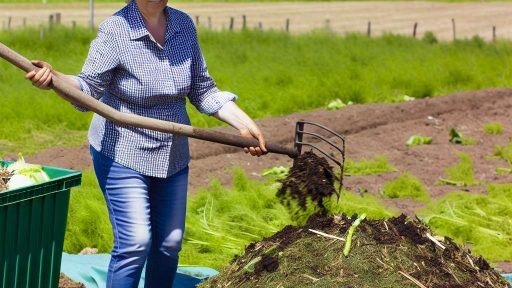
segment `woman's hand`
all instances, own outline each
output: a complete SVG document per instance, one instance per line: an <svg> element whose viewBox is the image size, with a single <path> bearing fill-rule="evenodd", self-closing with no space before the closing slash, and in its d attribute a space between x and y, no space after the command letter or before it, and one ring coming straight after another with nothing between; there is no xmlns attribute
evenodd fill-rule
<svg viewBox="0 0 512 288"><path fill-rule="evenodd" d="M50 89L50 85L52 80L52 66L44 61L35 60L30 62L41 69L37 72L36 70L28 72L25 76L26 79L31 81L33 85L41 89L47 90Z"/></svg>
<svg viewBox="0 0 512 288"><path fill-rule="evenodd" d="M255 127L247 128L243 128L239 130L241 135L245 137L252 137L258 140L259 142L259 146L257 147L248 147L244 148L245 153L249 153L253 156L258 156L258 157L267 153L267 151L265 145L265 140L263 135L260 130L256 125Z"/></svg>
<svg viewBox="0 0 512 288"><path fill-rule="evenodd" d="M261 131L255 122L243 111L233 102L229 101L222 106L223 107L212 116L216 117L216 118L229 124L240 131L240 134L245 137L253 137L259 141L259 147L245 147L244 151L254 156L260 156L266 154L267 152L265 145L265 140Z"/></svg>

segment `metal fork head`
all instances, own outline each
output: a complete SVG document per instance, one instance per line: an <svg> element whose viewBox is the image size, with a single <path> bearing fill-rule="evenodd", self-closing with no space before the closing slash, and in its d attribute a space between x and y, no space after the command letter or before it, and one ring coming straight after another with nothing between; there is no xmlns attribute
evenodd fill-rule
<svg viewBox="0 0 512 288"><path fill-rule="evenodd" d="M343 184L343 180L345 157L345 137L320 124L308 121L304 121L300 120L296 124L294 147L300 156L301 154L303 146L308 146L320 152L329 159L335 163L340 167L340 191ZM336 151L339 154L337 158L310 141L305 141L303 136L308 136L308 139L315 140L319 143L326 143ZM325 135L310 131L306 131L306 127L308 129L311 127L316 128ZM328 139L328 137L336 140L335 142Z"/></svg>

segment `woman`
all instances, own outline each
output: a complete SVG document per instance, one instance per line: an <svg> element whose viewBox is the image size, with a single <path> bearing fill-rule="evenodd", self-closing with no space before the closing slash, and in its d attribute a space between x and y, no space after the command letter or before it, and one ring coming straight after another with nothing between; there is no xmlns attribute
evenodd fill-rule
<svg viewBox="0 0 512 288"><path fill-rule="evenodd" d="M167 0L136 0L131 2L100 25L97 37L91 44L89 54L82 71L78 76L65 76L67 82L104 103L124 112L185 124L190 124L185 107L187 96L199 111L213 116L237 128L243 136L259 139L260 146L244 148L247 153L258 156L266 153L264 137L255 123L233 101L237 97L229 92L220 92L209 75L199 46L193 21L184 13L167 6ZM107 281L107 287L137 287L143 266L146 262L145 287L171 287L176 272L185 223L186 200L189 154L187 137L136 128L118 126L95 113L88 134L95 172L106 201L114 234L114 243ZM38 72L32 71L25 75L37 87L47 90L51 82L52 67L43 61L34 61L35 66L42 67Z"/></svg>

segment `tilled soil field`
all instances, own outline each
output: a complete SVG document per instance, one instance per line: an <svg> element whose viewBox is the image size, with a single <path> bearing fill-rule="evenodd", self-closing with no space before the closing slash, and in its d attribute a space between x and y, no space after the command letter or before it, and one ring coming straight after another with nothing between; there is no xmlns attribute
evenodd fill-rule
<svg viewBox="0 0 512 288"><path fill-rule="evenodd" d="M459 188L452 186L436 184L438 178L443 177L445 168L458 163L458 152L465 152L472 156L475 178L481 184L462 188L472 193L485 193L485 183L512 183L512 175L498 175L495 171L497 166L506 167L506 162L498 160L489 160L488 156L492 154L496 145L506 146L512 136L512 89L493 89L480 91L467 92L446 96L393 104L372 104L348 106L337 111L317 110L257 121L269 141L292 146L296 121L302 119L321 123L346 136L346 158L353 160L370 159L377 155L385 155L397 171L374 176L354 176L345 178L344 183L346 188L355 191L363 189L374 195L379 195L384 182L394 179L406 170L419 178L433 198L438 198ZM223 184L229 185L231 178L230 167L237 166L243 167L252 178L261 179L260 175L263 169L275 166L291 167L292 161L288 156L270 154L258 158L246 155L241 149L191 139L190 188L191 193L207 185L212 178L219 178ZM77 148L53 148L26 158L28 162L74 169L87 169L91 167L91 163L87 144ZM385 199L386 205L397 208L403 212L410 215L424 204L411 200ZM474 145L457 145L449 142L449 132L450 128L456 128L464 135L473 138L478 142ZM417 134L433 137L433 144L406 148L405 143L410 136ZM505 130L502 135L488 135L483 130L483 125L490 122L501 122ZM510 266L503 262L503 271L512 271ZM219 128L219 130L237 133L232 128Z"/></svg>
<svg viewBox="0 0 512 288"><path fill-rule="evenodd" d="M349 32L367 32L368 21L371 21L371 35L380 35L385 32L412 36L414 23L418 22L417 35L421 36L426 31L431 31L442 40L453 40L452 19L456 20L456 38L467 38L478 35L487 40L493 40L493 26L496 26L496 34L498 38L512 39L512 29L510 25L511 3L492 2L488 3L454 3L403 1L381 2L364 1L360 2L286 2L268 3L174 3L170 1L169 5L186 12L194 18L199 17L199 25L216 29L228 29L230 25L230 18L234 17L233 28L238 31L242 26L242 16L246 15L247 27L254 28L260 27L265 30L269 29L284 30L286 25L286 19L290 19L289 29L290 33L301 33L329 26L333 32L343 34ZM70 26L73 20L80 25L86 25L90 22L88 3L47 4L35 3L0 3L0 22L5 28L11 16L11 27L21 27L25 21L26 25L47 24L49 15L58 12L62 14L62 23ZM116 3L95 3L95 26L122 7L124 3L120 1Z"/></svg>
<svg viewBox="0 0 512 288"><path fill-rule="evenodd" d="M451 191L453 187L436 185L437 179L443 175L444 168L458 163L457 152L465 152L471 155L474 162L475 178L481 183L505 183L512 182L512 175L499 175L495 173L496 166L505 166L503 161L487 159L497 145L505 146L512 135L512 89L493 89L489 90L469 92L396 104L372 104L348 106L336 111L319 110L297 113L288 116L264 119L257 121L269 142L292 146L296 120L306 120L321 123L346 136L346 158L353 160L369 159L377 155L385 155L398 171L374 176L361 176L345 177L345 187L349 189L363 187L371 193L378 193L382 183L394 178L402 172L407 171L420 178L433 197L438 198ZM287 156L271 154L260 157L250 157L240 149L218 144L190 139L191 157L190 189L192 193L201 187L207 186L213 177L219 178L223 184L229 184L231 167L240 166L256 179L261 179L260 173L263 169L275 166L291 166L293 160ZM25 158L28 162L81 170L92 167L88 145L84 143L81 147L73 148L56 147ZM478 140L476 145L456 145L449 142L449 132L450 128L456 128L465 135ZM417 134L433 137L433 144L408 148L404 144L410 136ZM504 127L504 134L492 136L483 132L483 125L490 122L501 122ZM483 192L483 186L476 185L466 188L472 192L478 193ZM235 129L222 127L217 129L226 132L236 133ZM9 155L13 160L17 155Z"/></svg>

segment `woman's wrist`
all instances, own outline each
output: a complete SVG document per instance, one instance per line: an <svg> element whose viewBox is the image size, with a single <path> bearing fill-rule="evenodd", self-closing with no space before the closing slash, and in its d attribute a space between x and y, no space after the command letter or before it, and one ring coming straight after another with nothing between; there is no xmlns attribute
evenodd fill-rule
<svg viewBox="0 0 512 288"><path fill-rule="evenodd" d="M247 124L247 118L251 119L232 101L228 101L215 113L212 115L216 118L226 123L239 130L248 129Z"/></svg>
<svg viewBox="0 0 512 288"><path fill-rule="evenodd" d="M260 145L259 147L248 147L244 148L245 152L250 154L259 156L264 154L267 152L265 146L265 140L263 135L256 123L242 110L233 102L229 101L223 105L220 110L213 114L218 119L227 123L233 127L239 130L241 135L243 136L256 138L259 141Z"/></svg>

